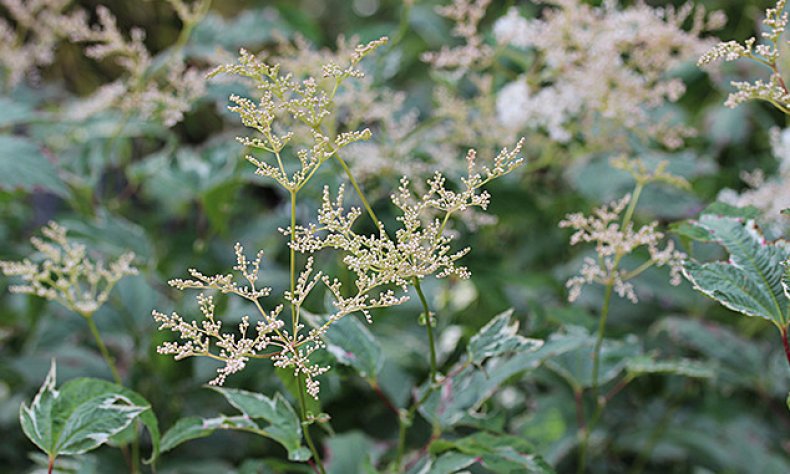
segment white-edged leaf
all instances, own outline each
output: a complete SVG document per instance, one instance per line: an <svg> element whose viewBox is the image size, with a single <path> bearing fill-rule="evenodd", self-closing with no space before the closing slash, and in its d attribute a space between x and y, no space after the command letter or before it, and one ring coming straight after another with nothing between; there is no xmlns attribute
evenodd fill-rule
<svg viewBox="0 0 790 474"><path fill-rule="evenodd" d="M78 378L66 382L60 389L62 397L61 409L65 409L65 403L72 401L76 402L108 394L118 394L128 399L135 405L148 408L139 415L139 419L148 431L151 439L152 451L150 458L145 462L149 463L153 462L158 458L160 446L160 434L157 419L147 400L136 392L116 384L104 380L89 378Z"/></svg>
<svg viewBox="0 0 790 474"><path fill-rule="evenodd" d="M662 374L680 375L692 378L712 378L715 374L715 370L708 364L698 361L687 359L663 360L656 360L652 357L645 355L631 358L626 361L626 370L631 374L636 375L657 373Z"/></svg>
<svg viewBox="0 0 790 474"><path fill-rule="evenodd" d="M111 437L130 425L135 418L149 408L134 405L131 400L119 394L109 394L93 398L76 406L75 410L66 416L54 450L57 455L73 455L85 453L107 442Z"/></svg>
<svg viewBox="0 0 790 474"><path fill-rule="evenodd" d="M262 435L270 438L282 444L288 451L290 460L306 460L309 456L309 452L305 454L305 448L301 446L302 433L301 428L301 421L293 408L279 392L273 398L269 398L262 394L242 390L217 387L210 387L225 397L227 401L245 415L255 420L262 420L268 423L260 429Z"/></svg>
<svg viewBox="0 0 790 474"><path fill-rule="evenodd" d="M307 461L310 457L310 451L301 445L302 433L300 420L291 405L278 393L272 399L262 394L236 389L210 387L225 397L230 404L241 412L241 416L223 416L212 418L189 417L181 419L162 436L161 452L166 452L189 440L207 437L217 430L238 430L252 433L275 440L288 450L288 458L293 461Z"/></svg>
<svg viewBox="0 0 790 474"><path fill-rule="evenodd" d="M513 310L511 309L496 316L471 338L467 350L470 360L477 365L488 358L516 352L538 350L543 344L543 340L530 339L517 334L519 323L515 321L511 323Z"/></svg>
<svg viewBox="0 0 790 474"><path fill-rule="evenodd" d="M51 368L41 388L29 407L22 403L20 410L20 420L24 432L51 460L61 455L71 455L82 454L103 444L131 424L133 420L151 407L136 405L119 391L102 393L98 395L80 390L80 380L69 382L70 388L64 387L59 391L55 388L56 372L56 365L53 360ZM92 379L80 379L84 382Z"/></svg>
<svg viewBox="0 0 790 474"><path fill-rule="evenodd" d="M726 307L747 316L764 318L783 328L788 325L788 315L790 303L783 293L782 278L784 271L781 263L790 258L790 246L786 241L767 242L752 221L745 223L738 219L716 215L703 215L697 224L710 232L712 239L725 247L731 255L728 262L701 263L689 261L684 264L684 273L698 291L714 299Z"/></svg>
<svg viewBox="0 0 790 474"><path fill-rule="evenodd" d="M162 453L169 451L183 443L192 440L207 437L214 433L217 429L234 430L248 430L253 431L258 429L257 425L251 420L244 416L236 416L232 417L222 416L212 418L188 417L178 420L170 429L166 431L162 437L161 448Z"/></svg>
<svg viewBox="0 0 790 474"><path fill-rule="evenodd" d="M53 406L59 394L55 387L56 373L56 365L53 359L49 371L41 387L29 407L24 402L21 406L20 411L20 421L23 431L27 437L43 451L48 454L51 454L51 449L54 444L53 423L52 417Z"/></svg>

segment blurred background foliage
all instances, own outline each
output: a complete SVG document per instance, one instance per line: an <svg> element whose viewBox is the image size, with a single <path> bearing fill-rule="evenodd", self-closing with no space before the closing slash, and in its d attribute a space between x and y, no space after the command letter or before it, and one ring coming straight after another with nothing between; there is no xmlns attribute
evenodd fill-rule
<svg viewBox="0 0 790 474"><path fill-rule="evenodd" d="M172 129L111 109L85 120L70 120L59 112L77 97L85 97L123 73L113 64L84 57L78 44L61 43L54 61L0 97L0 259L17 259L29 253L28 237L49 220L58 220L89 247L112 257L132 249L142 273L122 280L95 318L129 386L148 398L164 429L185 415L213 416L228 409L217 393L201 388L217 367L203 358L178 361L156 354L155 347L164 340L150 316L152 308L195 314L193 299L173 292L164 282L196 267L209 274L231 268L233 242L266 251L266 281L279 290L287 284L287 250L277 228L287 224L288 209L278 188L254 176L235 137L241 128L225 109L227 97L239 84L215 82ZM656 270L637 282L640 304L614 300L607 336L632 352L670 359L691 358L711 371L703 377L653 374L635 379L613 399L592 440L596 453L590 472L713 473L790 473L790 419L785 402L790 379L774 330L752 319L740 318L693 292L688 283L671 288L664 273ZM426 282L438 320L441 365L448 369L462 356L465 342L495 315L512 307L522 334L540 339L577 338L581 348L595 327L603 291L589 287L581 300L569 305L563 281L575 272L584 253L567 245L568 232L556 226L566 213L589 209L630 189L603 161L594 158L520 173L490 187L497 224L462 234L461 240L474 250L465 260L473 280ZM300 34L319 47L334 47L338 35L357 35L360 42L403 33L397 44L369 58L376 82L405 93L407 105L429 118L434 107L432 70L419 56L449 42L451 24L433 11L438 1L415 1L412 9L392 0L326 0L250 1L223 0L196 26L183 51L189 65L206 66L218 46L234 54L241 46L257 52L274 47L276 37ZM743 189L740 172L760 168L770 174L778 167L769 147L768 128L783 125L784 117L761 103L749 103L732 110L722 106L730 78L753 77L756 69L744 64L727 65L715 81L691 63L678 72L689 88L678 104L685 121L700 132L681 151L693 165L681 171L692 183L691 194L646 196L639 217L668 223L694 216L724 188ZM0 280L0 471L21 472L34 468L33 446L24 438L18 423L18 406L34 394L55 357L62 382L76 376L110 377L81 321L57 305L7 291L10 279ZM559 472L570 472L575 464L576 419L573 386L574 352L560 352L515 371L480 408L486 429L505 431L527 441ZM335 436L321 432L332 472L359 472L398 428L393 415L352 367L339 366L323 379L321 411L329 413ZM287 465L282 447L241 433L219 431L213 437L184 445L165 455L156 472L304 472L304 466ZM425 379L428 369L418 306L415 302L377 313L371 330L385 357L377 381L391 400L405 407L411 387ZM150 52L163 52L178 39L181 23L167 2L74 1L89 12L103 4L117 17L120 30L143 27ZM725 10L730 20L717 37L740 40L754 34L767 1L696 0L707 8ZM268 364L255 364L229 379L227 385L270 394L283 389L283 380ZM116 472L122 464L118 451L104 448L84 457L76 472ZM530 2L494 1L483 23L484 31L511 6L536 14L541 7ZM409 441L419 447L430 435L430 424L418 419ZM241 314L224 299L217 310L231 325ZM299 217L310 219L315 207L305 203ZM694 256L716 253L714 248L698 247ZM639 153L671 153L644 149Z"/></svg>

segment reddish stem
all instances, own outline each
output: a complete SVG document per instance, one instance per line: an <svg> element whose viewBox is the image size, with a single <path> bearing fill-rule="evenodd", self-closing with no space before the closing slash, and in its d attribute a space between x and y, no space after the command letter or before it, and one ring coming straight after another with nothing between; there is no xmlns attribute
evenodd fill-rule
<svg viewBox="0 0 790 474"><path fill-rule="evenodd" d="M380 387L375 381L371 381L370 384L375 394L377 395L387 408L397 416L400 416L400 411L383 391Z"/></svg>
<svg viewBox="0 0 790 474"><path fill-rule="evenodd" d="M576 415L578 428L580 432L584 432L586 429L586 425L584 412L584 408L581 391L574 390L574 395L576 411Z"/></svg>
<svg viewBox="0 0 790 474"><path fill-rule="evenodd" d="M48 474L52 474L53 471L55 458L54 457L50 457L49 459L48 468Z"/></svg>
<svg viewBox="0 0 790 474"><path fill-rule="evenodd" d="M788 328L786 327L781 329L781 335L784 348L785 352L788 362L789 365L790 363L790 343L788 340Z"/></svg>

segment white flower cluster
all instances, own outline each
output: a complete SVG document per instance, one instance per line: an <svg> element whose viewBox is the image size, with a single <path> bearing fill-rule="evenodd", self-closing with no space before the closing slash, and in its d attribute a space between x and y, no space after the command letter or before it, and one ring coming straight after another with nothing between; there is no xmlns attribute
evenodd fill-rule
<svg viewBox="0 0 790 474"><path fill-rule="evenodd" d="M10 286L10 292L31 294L56 302L85 317L90 317L106 302L113 287L124 276L137 274L137 269L131 265L135 257L133 253L126 253L106 266L100 261L95 261L91 259L85 246L69 240L65 228L54 222L51 222L41 230L44 238L34 237L30 241L39 254L21 261L0 261L0 271L6 275L20 277L25 284Z"/></svg>
<svg viewBox="0 0 790 474"><path fill-rule="evenodd" d="M779 162L778 175L767 180L762 170L742 174L743 180L750 188L740 193L731 189L725 189L720 192L717 199L723 202L740 207L751 206L758 208L762 213L763 221L768 224L769 228L779 234L788 228L788 217L781 215L782 210L790 208L790 128L780 131L777 127L771 130L771 139L773 154Z"/></svg>
<svg viewBox="0 0 790 474"><path fill-rule="evenodd" d="M486 209L491 196L481 188L492 180L507 174L522 164L524 160L518 156L523 145L522 140L513 150L503 149L496 158L492 167L478 168L474 149L467 154L468 176L462 179L463 189L457 192L447 188L445 177L438 172L426 182L426 191L415 197L408 178L402 178L400 187L390 198L401 214L397 219L401 226L391 238L381 226L378 235L363 235L355 232L352 227L363 212L358 208L344 209L342 186L335 200L331 199L328 188L324 189L323 204L318 216L318 224L297 227L292 247L300 252L312 253L327 247L343 251L345 265L356 274L357 286L366 291L382 286L395 285L405 289L415 281L433 275L441 278L454 275L460 278L469 278L467 267L457 265L457 261L468 252L469 248L453 251L451 247L453 236L448 232L447 225L451 217L472 208Z"/></svg>
<svg viewBox="0 0 790 474"><path fill-rule="evenodd" d="M619 222L624 211L631 201L630 194L619 200L594 210L592 215L586 216L580 213L570 214L559 224L561 228L570 228L576 231L570 238L571 245L582 243L594 243L598 258L585 258L579 275L573 277L567 281L566 285L569 289L569 301L574 301L579 297L584 286L594 283L611 286L618 295L636 303L637 299L633 286L629 281L651 266L669 266L671 277L670 282L674 285L680 284L682 264L687 255L675 249L673 241L668 241L662 250L660 243L664 237L663 233L656 230L658 223L654 222L636 229L630 221L623 226ZM629 270L621 267L621 259L641 247L646 247L651 258L634 269Z"/></svg>
<svg viewBox="0 0 790 474"><path fill-rule="evenodd" d="M8 13L8 19L0 17L0 71L4 74L3 80L6 86L12 87L21 82L24 78L33 76L39 67L53 63L55 50L66 35L64 28L68 23L68 18L63 14L71 0L1 0L0 4Z"/></svg>
<svg viewBox="0 0 790 474"><path fill-rule="evenodd" d="M462 39L465 44L455 47L443 46L439 52L428 52L423 54L422 59L440 69L457 69L461 73L472 68L487 65L493 57L493 48L485 44L483 36L479 31L479 24L484 17L491 0L453 0L452 4L437 8L437 13L453 21L455 25L452 31L453 35Z"/></svg>
<svg viewBox="0 0 790 474"><path fill-rule="evenodd" d="M321 366L311 361L310 357L315 351L324 347L322 338L332 323L351 313L360 312L369 317L369 310L401 304L406 299L395 297L391 291L383 291L375 295L370 294L372 288L365 288L357 281L357 294L351 297L342 296L340 282L331 280L320 272L314 273L312 258L309 258L297 281L293 292L285 291L283 299L295 307L298 314L307 297L319 282L323 282L334 297L334 310L324 324L303 334L304 325L295 321L291 333L287 330L281 316L283 304L267 310L261 299L271 296L271 288L258 286L262 251L251 261L246 258L241 245L237 243L235 249L237 263L233 268L235 273L207 276L194 269L190 269L191 280L173 279L168 284L179 290L191 289L212 290L240 297L252 303L260 316L251 331L250 316L244 315L235 332L224 332L222 321L215 318L213 297L200 292L197 299L202 315L202 321L186 321L175 312L169 315L158 311L151 313L162 331L166 329L179 334L179 341L166 341L157 349L160 354L174 355L176 360L197 356L209 357L224 363L210 384L222 386L227 376L241 371L251 359L271 359L276 367L293 369L295 378L304 374L308 393L317 399L321 387L317 377L329 370L329 366ZM243 283L238 282L238 276L243 277Z"/></svg>
<svg viewBox="0 0 790 474"><path fill-rule="evenodd" d="M785 113L790 114L790 92L782 76L778 65L780 50L780 45L788 23L788 13L785 11L787 0L777 0L775 7L766 10L765 17L762 22L766 29L761 35L763 42L757 44L757 39L753 37L749 38L742 44L732 41L722 42L716 45L699 58L698 65L704 66L719 60L728 61L734 61L743 58L751 59L771 69L772 72L769 81L757 80L753 82L735 81L730 84L738 90L730 94L724 105L732 108L749 100L760 100L767 101Z"/></svg>
<svg viewBox="0 0 790 474"><path fill-rule="evenodd" d="M537 70L504 86L497 97L497 114L501 124L514 128L526 127L544 129L555 141L566 142L573 138L573 124L582 123L580 130L591 129L603 119L638 134L646 133L670 148L678 148L691 131L686 128L656 121L655 111L666 103L675 101L683 94L685 87L682 80L666 75L685 61L697 56L708 44L698 37L702 32L721 27L725 19L720 14L708 15L700 8L694 9L689 3L679 9L650 7L642 3L622 9L617 9L617 2L605 2L602 7L592 7L578 0L551 0L543 2L554 6L544 9L541 19L525 19L513 8L494 24L494 33L498 44L534 51ZM692 27L684 31L683 25L691 18Z"/></svg>
<svg viewBox="0 0 790 474"><path fill-rule="evenodd" d="M228 108L239 115L244 125L254 129L260 134L256 138L242 137L238 141L251 148L262 150L274 156L275 161L270 163L250 155L246 158L257 167L256 173L273 179L289 192L298 192L326 160L336 156L339 150L356 142L370 139L371 133L369 129L358 130L334 134L324 129L338 130L330 123L327 127L326 121L337 116L335 98L339 88L348 77L361 78L365 76L358 66L361 60L386 42L388 38L382 38L364 45L359 45L349 52L342 66L333 59L323 65L320 79L301 71L301 63L289 63L297 69L298 76L292 71L282 75L280 64L270 65L261 61L245 50L241 50L238 64L220 66L210 73L210 78L222 73L248 78L256 89L260 98L257 102L244 97L230 96L235 105ZM295 145L302 146L296 153L300 167L290 172L280 153L296 138ZM312 138L311 143L303 143L306 136Z"/></svg>
<svg viewBox="0 0 790 474"><path fill-rule="evenodd" d="M138 28L131 28L128 40L119 29L115 18L106 6L100 5L96 11L98 24L90 26L86 12L79 10L70 17L66 31L71 41L86 44L85 55L96 60L112 59L126 74L117 80L99 87L91 96L76 103L70 112L73 117L84 118L116 106L128 114L135 114L144 119L156 118L169 127L175 125L191 107L193 102L204 94L205 88L204 72L185 65L181 50L182 44L177 44L172 51L166 51L164 61L157 62L151 55L144 44L145 32ZM186 31L206 13L208 5L206 1L198 2L191 8L180 1L174 0L170 2L178 13Z"/></svg>

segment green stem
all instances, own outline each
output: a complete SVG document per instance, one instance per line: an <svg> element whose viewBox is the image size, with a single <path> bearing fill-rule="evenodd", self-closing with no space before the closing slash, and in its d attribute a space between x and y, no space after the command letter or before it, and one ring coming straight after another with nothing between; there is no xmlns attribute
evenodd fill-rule
<svg viewBox="0 0 790 474"><path fill-rule="evenodd" d="M290 211L291 215L290 224L290 284L291 299L293 300L294 296L295 288L296 270L295 266L296 258L294 246L295 244L296 217L296 192L292 190L290 193ZM291 311L292 319L293 337L296 338L297 328L299 316L295 304L291 300Z"/></svg>
<svg viewBox="0 0 790 474"><path fill-rule="evenodd" d="M89 316L85 316L88 326L93 336L101 354L105 362L109 368L112 374L112 376L116 384L122 385L122 380L113 359L103 341L96 325L91 315Z"/></svg>
<svg viewBox="0 0 790 474"><path fill-rule="evenodd" d="M609 282L605 287L604 300L600 317L596 341L594 348L593 357L592 382L592 389L594 395L597 399L599 383L600 356L609 310L613 288L613 282Z"/></svg>
<svg viewBox="0 0 790 474"><path fill-rule="evenodd" d="M113 358L105 345L91 314L83 315L86 320L91 333L105 362L111 371L113 379L115 383L122 386L122 380ZM135 420L134 425L135 433L132 442L130 460L131 464L130 469L133 474L139 473L140 447L137 435L139 428L139 422Z"/></svg>
<svg viewBox="0 0 790 474"><path fill-rule="evenodd" d="M302 429L305 440L311 452L317 468L320 474L325 474L325 469L323 463L310 434L309 425L307 418L307 408L305 396L305 391L304 374L297 374L298 388L297 390L300 408L300 415L302 423ZM296 277L296 254L293 245L295 241L296 219L296 190L290 190L290 239L291 243L289 255L290 263L290 289L292 301L294 297ZM293 329L293 339L297 339L297 334L299 314L297 306L291 301L291 309Z"/></svg>
<svg viewBox="0 0 790 474"><path fill-rule="evenodd" d="M437 362L434 336L432 326L432 319L427 301L423 292L418 277L413 277L413 285L420 299L426 319L426 325L429 342L430 352L430 372L429 385L422 397L418 400L406 411L401 410L398 417L399 423L399 430L397 454L395 461L395 472L400 472L402 462L405 450L406 436L408 428L412 424L415 414L420 407L436 389L439 385L437 382Z"/></svg>
<svg viewBox="0 0 790 474"><path fill-rule="evenodd" d="M408 411L401 410L399 421L399 437L397 455L395 462L395 472L400 472L405 449L406 434L407 430L411 425L418 409L440 385L431 382L422 397L414 402Z"/></svg>
<svg viewBox="0 0 790 474"><path fill-rule="evenodd" d="M415 277L413 279L413 284L421 302L426 319L426 327L430 350L430 379L431 383L435 383L437 378L437 361L434 336L432 326L432 316L426 299L421 287L419 278Z"/></svg>
<svg viewBox="0 0 790 474"><path fill-rule="evenodd" d="M583 437L580 443L579 452L579 460L577 472L582 473L586 468L587 450L591 433L601 416L608 400L599 397L599 376L601 352L614 284L612 275L605 287L604 297L593 354L592 385L593 398L596 405L596 409L590 421L583 431ZM631 224L637 203L646 183L638 179L620 227L624 231ZM610 274L614 275L617 272L622 255L616 254ZM649 267L644 265L635 271L634 276Z"/></svg>
<svg viewBox="0 0 790 474"><path fill-rule="evenodd" d="M376 215L357 182L346 162L335 152L335 157L338 161L343 169L346 175L360 199L365 209L377 228L378 229L382 228L381 222Z"/></svg>
<svg viewBox="0 0 790 474"><path fill-rule="evenodd" d="M641 194L642 190L644 189L645 183L638 181L633 192L627 209L626 211L620 228L624 230L631 221L637 204Z"/></svg>
<svg viewBox="0 0 790 474"><path fill-rule="evenodd" d="M322 474L326 473L323 463L310 434L309 428L309 424L307 420L307 412L305 395L304 376L303 374L299 374L297 378L298 380L298 391L300 408L300 412L302 423L302 430L307 444L311 452L319 472Z"/></svg>

